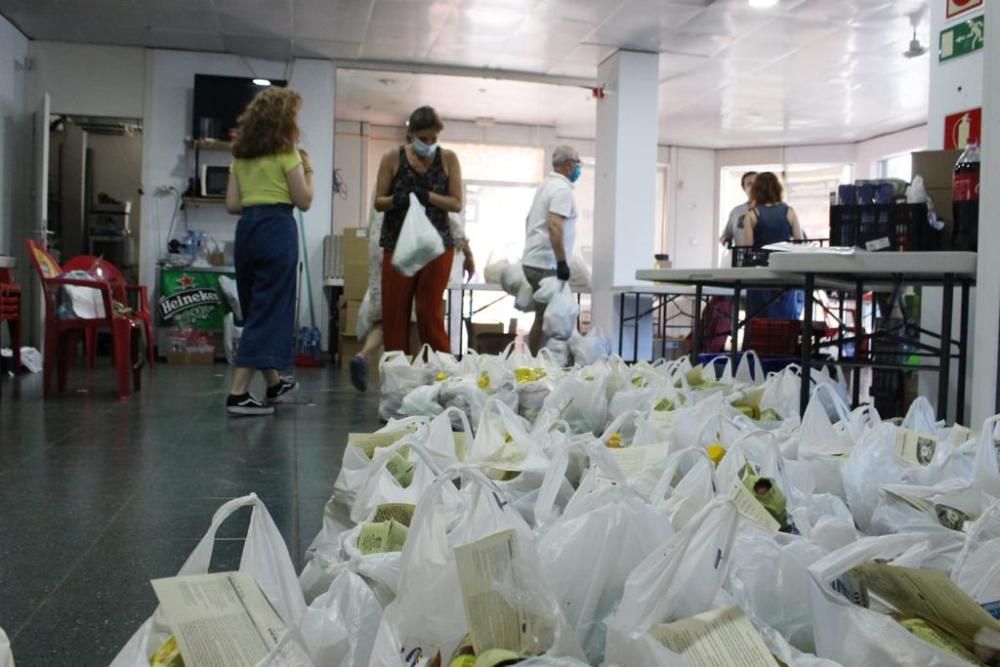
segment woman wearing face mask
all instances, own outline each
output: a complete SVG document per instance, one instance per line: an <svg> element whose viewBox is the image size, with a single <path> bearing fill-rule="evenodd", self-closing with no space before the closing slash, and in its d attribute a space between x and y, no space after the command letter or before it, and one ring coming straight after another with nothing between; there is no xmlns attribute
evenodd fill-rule
<svg viewBox="0 0 1000 667"><path fill-rule="evenodd" d="M379 243L384 253L382 267L382 319L385 349L411 352L408 348L408 332L411 310L415 305L418 331L421 341L438 351L450 352L450 342L444 326L443 294L449 281L456 245L456 241L449 225L449 213L460 213L463 206L463 186L459 161L453 152L439 147L436 143L443 126L435 110L427 105L417 109L411 114L407 124L408 143L383 155L378 172L374 208L385 214ZM411 277L404 276L392 264L392 256L410 204L410 194L414 194L443 241L445 252ZM462 249L469 259L467 243L463 242Z"/></svg>

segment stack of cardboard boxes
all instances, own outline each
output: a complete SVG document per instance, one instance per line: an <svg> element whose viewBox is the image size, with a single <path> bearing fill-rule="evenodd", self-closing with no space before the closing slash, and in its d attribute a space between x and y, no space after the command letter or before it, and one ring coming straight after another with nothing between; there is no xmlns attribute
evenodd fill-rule
<svg viewBox="0 0 1000 667"><path fill-rule="evenodd" d="M342 263L344 279L344 293L341 305L340 321L341 339L341 359L348 359L361 349L361 343L357 339L359 310L368 287L369 271L369 242L367 228L345 228L342 243Z"/></svg>

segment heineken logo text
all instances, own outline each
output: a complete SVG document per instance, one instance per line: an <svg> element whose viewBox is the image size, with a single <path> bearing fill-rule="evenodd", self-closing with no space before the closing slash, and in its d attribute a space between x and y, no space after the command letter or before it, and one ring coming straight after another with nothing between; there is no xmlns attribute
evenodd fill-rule
<svg viewBox="0 0 1000 667"><path fill-rule="evenodd" d="M179 313L204 306L216 306L220 304L221 300L218 292L213 289L199 288L191 288L161 298L159 304L161 316L165 320L171 319Z"/></svg>

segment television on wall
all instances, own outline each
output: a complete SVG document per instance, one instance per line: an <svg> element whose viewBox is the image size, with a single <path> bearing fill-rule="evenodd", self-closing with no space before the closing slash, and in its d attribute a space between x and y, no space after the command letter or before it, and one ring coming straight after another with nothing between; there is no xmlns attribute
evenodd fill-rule
<svg viewBox="0 0 1000 667"><path fill-rule="evenodd" d="M196 74L194 85L192 129L191 134L194 139L207 139L230 140L230 130L237 128L237 118L258 92L270 85L285 87L288 83L283 80L276 80Z"/></svg>

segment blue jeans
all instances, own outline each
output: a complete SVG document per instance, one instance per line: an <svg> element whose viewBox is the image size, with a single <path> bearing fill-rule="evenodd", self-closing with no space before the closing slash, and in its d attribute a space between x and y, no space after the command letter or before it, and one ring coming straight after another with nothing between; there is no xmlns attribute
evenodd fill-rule
<svg viewBox="0 0 1000 667"><path fill-rule="evenodd" d="M298 260L298 235L291 205L277 205L246 206L237 226L234 252L237 286L244 322L244 326L237 353L236 366L247 368L284 370L293 365L295 325L296 272Z"/></svg>

